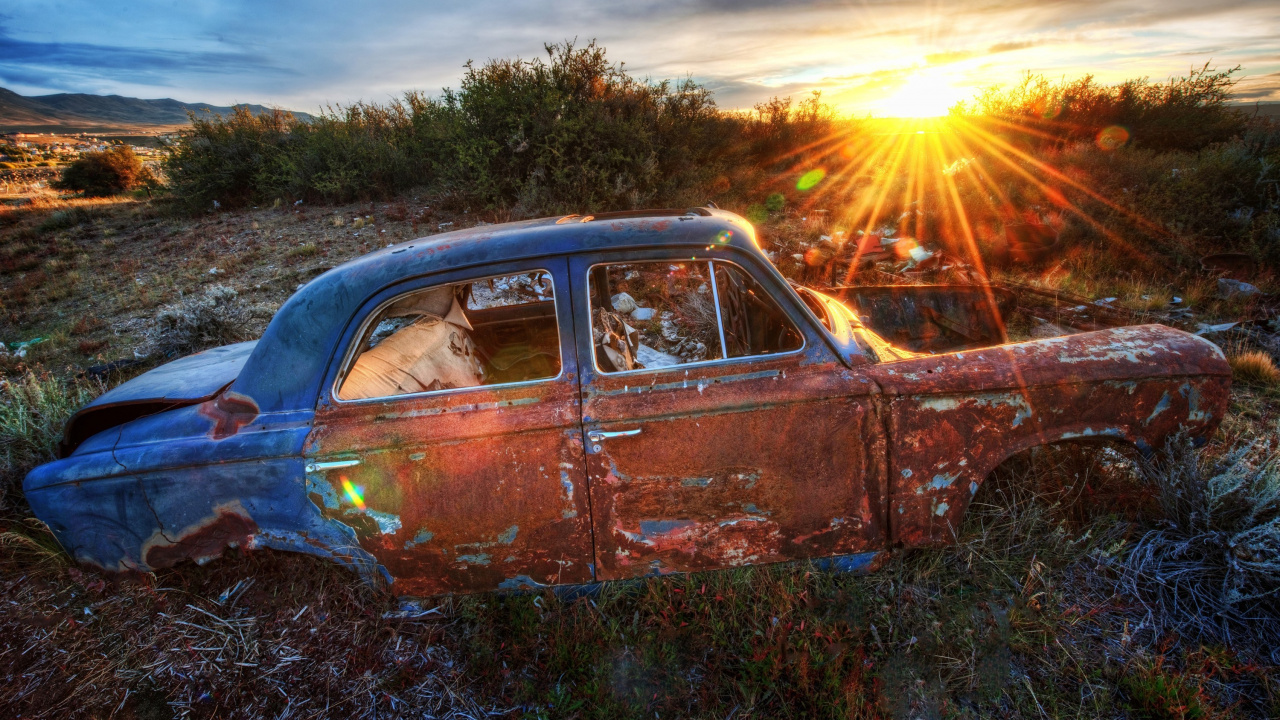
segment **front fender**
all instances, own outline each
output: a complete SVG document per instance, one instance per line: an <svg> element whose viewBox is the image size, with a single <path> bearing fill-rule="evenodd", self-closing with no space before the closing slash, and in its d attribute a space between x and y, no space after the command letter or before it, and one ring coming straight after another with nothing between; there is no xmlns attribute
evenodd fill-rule
<svg viewBox="0 0 1280 720"><path fill-rule="evenodd" d="M1214 432L1227 407L1231 371L1218 347L1199 338L1163 326L1141 326L917 359L877 366L872 373L885 391L890 435L889 522L891 542L907 545L941 544L954 538L970 499L990 472L1008 457L1030 447L1067 440L1116 440L1150 451L1180 430L1202 438Z"/></svg>

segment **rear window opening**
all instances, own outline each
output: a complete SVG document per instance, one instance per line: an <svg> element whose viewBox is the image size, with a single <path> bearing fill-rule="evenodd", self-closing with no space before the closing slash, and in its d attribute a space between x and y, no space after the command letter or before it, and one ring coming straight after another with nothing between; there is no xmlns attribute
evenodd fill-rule
<svg viewBox="0 0 1280 720"><path fill-rule="evenodd" d="M548 379L560 375L560 341L552 279L548 272L540 270L436 286L406 294L384 305L367 326L338 391L338 400L359 400Z"/></svg>

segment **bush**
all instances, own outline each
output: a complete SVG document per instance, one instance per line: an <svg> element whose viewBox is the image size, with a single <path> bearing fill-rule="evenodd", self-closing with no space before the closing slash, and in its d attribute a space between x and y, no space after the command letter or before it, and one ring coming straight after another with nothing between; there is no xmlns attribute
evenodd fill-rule
<svg viewBox="0 0 1280 720"><path fill-rule="evenodd" d="M386 105L361 103L329 109L305 124L282 112L255 116L242 107L229 117L197 116L173 147L166 167L173 191L193 208L227 207L283 197L339 202L385 197L420 186L469 206L515 208L517 216L704 203L713 195L756 193L761 170L797 163L796 150L831 132L832 112L816 95L794 106L787 97L762 104L750 115L718 111L709 91L691 80L651 82L632 77L593 42L582 48L569 43L546 45L546 58L491 61L482 66L468 64L458 90L446 89L438 99L412 92Z"/></svg>
<svg viewBox="0 0 1280 720"><path fill-rule="evenodd" d="M1273 660L1280 659L1280 460L1274 447L1251 445L1235 450L1218 463L1197 454L1185 436L1171 441L1153 461L1143 463L1143 474L1156 487L1164 518L1160 526L1145 533L1127 556L1124 579L1132 594L1143 602L1157 631L1169 631L1188 639L1212 639L1270 654Z"/></svg>
<svg viewBox="0 0 1280 720"><path fill-rule="evenodd" d="M28 371L25 375L0 381L0 508L4 505L6 496L19 487L23 477L34 465L54 459L57 444L61 438L65 421L77 410L105 390L100 385L86 381L62 379L47 372Z"/></svg>
<svg viewBox="0 0 1280 720"><path fill-rule="evenodd" d="M67 166L60 180L52 184L57 189L80 192L89 197L108 196L122 193L154 182L153 176L128 146L116 146L106 150L86 153Z"/></svg>
<svg viewBox="0 0 1280 720"><path fill-rule="evenodd" d="M1152 83L1146 78L1130 80L1114 86L1097 85L1091 75L1072 81L1051 82L1042 76L1027 74L1021 84L1012 88L992 87L969 103L961 103L951 110L953 115L994 122L998 126L1014 125L1023 130L1023 140L1032 144L1058 146L1084 141L1112 149L1131 140L1134 145L1151 149L1194 151L1243 133L1247 126L1245 115L1227 105L1239 66L1225 71L1211 70L1207 64L1184 77L1172 78L1163 83Z"/></svg>
<svg viewBox="0 0 1280 720"><path fill-rule="evenodd" d="M193 208L208 209L216 202L230 206L246 204L256 198L287 190L293 167L288 148L291 141L291 132L298 124L292 115L278 110L256 116L245 107L237 106L228 119L217 115L188 113L192 124L173 145L165 164L170 186L174 192Z"/></svg>

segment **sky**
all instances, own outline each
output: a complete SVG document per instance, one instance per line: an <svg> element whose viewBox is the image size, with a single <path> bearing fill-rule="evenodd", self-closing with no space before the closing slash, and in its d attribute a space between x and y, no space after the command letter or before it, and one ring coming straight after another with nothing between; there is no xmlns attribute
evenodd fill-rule
<svg viewBox="0 0 1280 720"><path fill-rule="evenodd" d="M1238 100L1280 101L1280 3L1273 0L985 0L979 2L794 0L631 0L624 2L487 0L447 3L371 0L362 1L136 0L51 1L9 0L0 9L0 85L25 95L77 92L175 99L221 105L247 101L312 112L328 104L388 100L412 89L434 93L457 86L467 60L539 56L545 42L597 40L634 75L658 79L690 77L712 89L721 108L748 108L773 96L803 97L813 90L845 113L883 116L940 114L951 104L989 86L1014 84L1026 71L1057 79L1091 74L1105 84L1145 76L1159 81L1205 64L1222 69L1241 65Z"/></svg>

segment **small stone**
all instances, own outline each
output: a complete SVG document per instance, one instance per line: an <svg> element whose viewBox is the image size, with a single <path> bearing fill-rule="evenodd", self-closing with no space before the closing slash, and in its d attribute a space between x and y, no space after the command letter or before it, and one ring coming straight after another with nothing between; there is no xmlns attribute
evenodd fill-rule
<svg viewBox="0 0 1280 720"><path fill-rule="evenodd" d="M634 299L628 293L622 292L611 297L611 305L615 311L624 314L629 314L638 308Z"/></svg>
<svg viewBox="0 0 1280 720"><path fill-rule="evenodd" d="M651 319L655 316L656 312L654 309L650 308L636 307L631 313L631 319L638 321L646 321Z"/></svg>
<svg viewBox="0 0 1280 720"><path fill-rule="evenodd" d="M1219 278L1217 288L1219 297L1223 299L1232 299L1238 297L1246 297L1254 295L1260 292L1258 288L1248 283L1228 278Z"/></svg>

